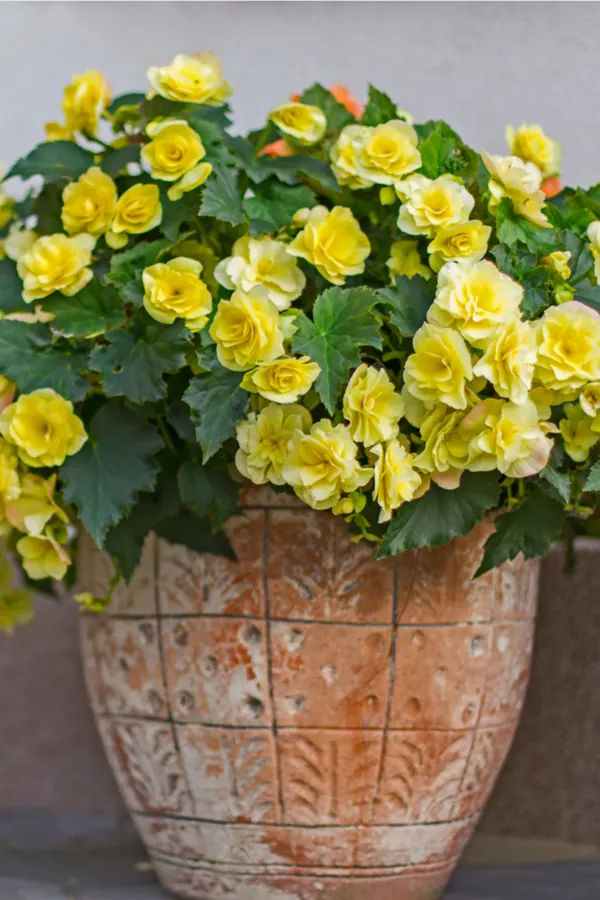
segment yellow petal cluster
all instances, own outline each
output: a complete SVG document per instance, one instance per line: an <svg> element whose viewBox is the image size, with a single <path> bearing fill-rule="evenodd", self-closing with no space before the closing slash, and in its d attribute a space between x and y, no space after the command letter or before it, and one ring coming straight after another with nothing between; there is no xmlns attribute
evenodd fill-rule
<svg viewBox="0 0 600 900"><path fill-rule="evenodd" d="M43 388L28 394L21 394L17 401L5 408L0 415L0 432L8 443L12 444L23 462L32 467L49 467L62 465L66 457L77 453L86 441L87 436L82 422L73 410L73 404L51 389Z"/></svg>
<svg viewBox="0 0 600 900"><path fill-rule="evenodd" d="M257 367L246 374L242 381L242 387L249 392L258 394L268 400L282 404L292 404L297 402L300 396L305 395L320 374L320 367L307 356L303 356L298 358L286 357L269 362L259 363Z"/></svg>
<svg viewBox="0 0 600 900"><path fill-rule="evenodd" d="M373 498L380 508L379 523L387 522L391 519L393 511L414 498L422 486L422 477L414 468L414 455L408 453L403 445L397 439L393 439L384 444L378 444L372 448L371 453L374 459L374 485Z"/></svg>
<svg viewBox="0 0 600 900"><path fill-rule="evenodd" d="M149 315L157 321L166 324L171 324L178 318L183 319L190 331L198 331L206 326L212 307L212 298L207 286L200 276L203 267L199 261L183 257L178 257L166 263L158 263L145 269L143 273L144 295L144 306Z"/></svg>
<svg viewBox="0 0 600 900"><path fill-rule="evenodd" d="M580 389L588 382L600 381L600 315L586 306L576 301L572 301L546 310L542 318L535 322L537 342L537 362L535 370L535 379L540 385L548 390L571 391Z"/></svg>
<svg viewBox="0 0 600 900"><path fill-rule="evenodd" d="M301 295L306 283L306 277L299 267L295 257L290 255L286 244L267 236L257 239L244 236L234 243L231 255L220 262L215 269L215 277L219 283L229 290L239 289L246 292L257 286L261 286L265 289L270 300L281 312L286 309Z"/></svg>
<svg viewBox="0 0 600 900"><path fill-rule="evenodd" d="M169 65L162 67L153 66L148 69L147 76L153 91L169 100L212 105L221 105L231 93L231 85L223 78L220 60L212 53L205 51L192 56L177 54Z"/></svg>
<svg viewBox="0 0 600 900"><path fill-rule="evenodd" d="M0 501L2 501L0 507L4 507L7 502L14 500L18 497L21 491L21 484L18 469L18 458L14 448L5 439L0 439Z"/></svg>
<svg viewBox="0 0 600 900"><path fill-rule="evenodd" d="M162 219L162 208L159 189L156 185L139 183L134 185L125 191L119 199L117 203L111 229L114 234L140 234L148 232L159 225Z"/></svg>
<svg viewBox="0 0 600 900"><path fill-rule="evenodd" d="M271 111L269 118L283 133L290 136L295 141L304 146L308 146L316 144L324 137L327 126L327 120L325 114L319 107L298 102L289 102L280 105Z"/></svg>
<svg viewBox="0 0 600 900"><path fill-rule="evenodd" d="M142 159L150 169L152 178L169 182L174 182L193 169L206 154L203 142L197 132L192 129L186 121L173 118L166 118L152 121L147 127L146 132L151 139L141 150Z"/></svg>
<svg viewBox="0 0 600 900"><path fill-rule="evenodd" d="M590 249L594 258L595 264L595 273L596 279L600 279L600 220L591 223L587 230L587 234L590 245Z"/></svg>
<svg viewBox="0 0 600 900"><path fill-rule="evenodd" d="M432 270L422 262L419 250L419 245L417 240L405 239L400 239L392 243L390 254L387 264L393 283L395 276L403 276L411 278L417 275L419 275L427 280L434 276Z"/></svg>
<svg viewBox="0 0 600 900"><path fill-rule="evenodd" d="M17 261L29 250L37 240L39 236L36 232L20 224L14 223L10 228L7 236L4 240L4 247L5 255L12 260Z"/></svg>
<svg viewBox="0 0 600 900"><path fill-rule="evenodd" d="M349 125L344 128L330 150L331 167L340 185L345 186L353 190L365 189L372 185L372 180L360 177L357 173L356 163L357 159L357 150L366 136L369 132L369 127L357 125Z"/></svg>
<svg viewBox="0 0 600 900"><path fill-rule="evenodd" d="M537 357L537 341L534 327L527 322L514 319L497 329L489 341L483 355L474 367L474 376L482 376L490 382L499 396L508 399L517 404L524 403L528 398L531 389L534 369Z"/></svg>
<svg viewBox="0 0 600 900"><path fill-rule="evenodd" d="M396 391L386 371L363 363L353 372L345 392L343 402L343 414L349 425L349 429L352 439L369 447L381 442L389 441L397 435L399 428L399 421L404 411L404 400Z"/></svg>
<svg viewBox="0 0 600 900"><path fill-rule="evenodd" d="M333 425L330 420L324 419L314 424L307 435L297 430L292 439L287 458L282 468L282 475L286 483L292 486L301 500L314 509L333 509L343 493L351 493L366 485L374 475L371 468L361 466L357 458L358 448L345 424Z"/></svg>
<svg viewBox="0 0 600 900"><path fill-rule="evenodd" d="M100 116L111 101L110 87L106 79L99 71L91 69L80 75L76 75L71 84L65 87L62 106L65 119L65 136L78 132L86 135L93 136L97 133Z"/></svg>
<svg viewBox="0 0 600 900"><path fill-rule="evenodd" d="M3 190L1 178L0 178L0 229L4 227L11 219L13 215L15 202L14 199L6 195ZM3 174L3 167L0 166L0 176Z"/></svg>
<svg viewBox="0 0 600 900"><path fill-rule="evenodd" d="M221 300L210 328L210 335L217 345L217 355L220 362L224 367L236 371L247 371L262 362L268 362L278 358L284 354L284 335L281 327L279 312L268 296L267 291L261 287L254 287L250 292L235 291L229 300Z"/></svg>
<svg viewBox="0 0 600 900"><path fill-rule="evenodd" d="M308 432L312 424L310 413L304 407L293 404L286 406L271 403L259 412L251 412L248 417L237 425L236 432L239 448L235 458L236 466L242 475L257 485L269 482L276 485L283 485L282 467L287 458L289 445L294 435Z"/></svg>
<svg viewBox="0 0 600 900"><path fill-rule="evenodd" d="M391 120L383 124L354 131L355 165L356 175L372 184L391 185L413 172L421 166L421 156L417 148L418 136L413 126L401 120Z"/></svg>
<svg viewBox="0 0 600 900"><path fill-rule="evenodd" d="M21 254L17 263L18 273L23 282L22 299L27 303L46 298L56 291L70 297L81 290L94 275L90 266L95 240L91 235L83 233L70 237L60 234L56 234L37 238L27 251Z"/></svg>
<svg viewBox="0 0 600 900"><path fill-rule="evenodd" d="M474 205L474 198L459 180L450 175L443 175L433 180L417 174L396 183L396 191L402 202L398 218L398 228L407 234L432 236L436 231L453 225L467 222Z"/></svg>
<svg viewBox="0 0 600 900"><path fill-rule="evenodd" d="M34 580L41 580L48 578L59 580L63 578L71 562L71 558L66 550L51 533L40 536L26 536L17 541L16 548L21 558L21 563L28 576Z"/></svg>
<svg viewBox="0 0 600 900"><path fill-rule="evenodd" d="M531 400L518 404L494 398L490 398L476 405L465 417L460 426L464 434L471 435L472 445L479 455L470 461L469 466L473 471L497 469L511 478L522 478L537 474L547 465L553 444L547 434L556 428L547 422L540 421L537 407Z"/></svg>
<svg viewBox="0 0 600 900"><path fill-rule="evenodd" d="M70 235L85 233L98 237L108 231L111 225L117 203L117 188L112 178L97 167L92 167L76 181L69 184L63 191L61 217L66 232Z"/></svg>
<svg viewBox="0 0 600 900"><path fill-rule="evenodd" d="M474 455L468 438L460 432L460 426L465 416L463 412L449 410L446 406L438 404L427 414L420 427L420 433L424 446L422 450L416 457L414 463L417 469L431 475L432 479L442 488L449 490L458 488L463 471L467 468Z"/></svg>
<svg viewBox="0 0 600 900"><path fill-rule="evenodd" d="M413 341L414 353L408 357L405 367L405 385L408 392L418 399L430 405L441 402L455 409L463 409L467 407L466 385L473 375L471 357L467 346L463 338L459 333L448 328L426 323L417 332Z"/></svg>
<svg viewBox="0 0 600 900"><path fill-rule="evenodd" d="M566 417L559 422L559 427L564 443L566 453L576 462L583 462L588 458L591 448L600 441L600 422L590 418L584 411L580 405L574 404L565 404L564 411Z"/></svg>
<svg viewBox="0 0 600 900"><path fill-rule="evenodd" d="M435 257L442 263L452 260L468 260L479 261L485 256L492 229L478 220L472 220L444 227L437 231L434 238L428 245L428 253L432 255L432 264Z"/></svg>
<svg viewBox="0 0 600 900"><path fill-rule="evenodd" d="M195 166L187 172L174 184L168 189L167 194L168 198L174 202L182 198L184 194L195 189L203 184L212 173L213 167L211 163L204 161Z"/></svg>
<svg viewBox="0 0 600 900"><path fill-rule="evenodd" d="M564 251L555 251L543 257L540 261L541 265L551 269L566 281L571 277L571 269L569 264L571 257L571 253Z"/></svg>
<svg viewBox="0 0 600 900"><path fill-rule="evenodd" d="M579 398L580 404L583 410L588 416L593 417L597 416L600 411L600 382L591 382L584 387L581 392Z"/></svg>
<svg viewBox="0 0 600 900"><path fill-rule="evenodd" d="M287 248L291 255L303 258L316 267L319 273L333 284L342 285L348 276L361 274L365 268L365 261L371 250L370 242L349 208L337 206L330 211L323 207L317 207L310 211L306 224Z"/></svg>
<svg viewBox="0 0 600 900"><path fill-rule="evenodd" d="M508 197L512 200L515 212L535 224L542 227L549 227L549 223L543 211L546 199L545 195L541 189L542 174L537 166L531 162L525 162L517 156L493 156L483 152L482 158L490 174L489 190L491 195L490 204L490 209L494 209L504 197Z"/></svg>
<svg viewBox="0 0 600 900"><path fill-rule="evenodd" d="M558 142L546 136L540 125L527 125L523 124L517 129L507 125L505 133L510 153L526 162L535 164L545 178L560 174L561 154L561 147Z"/></svg>
<svg viewBox="0 0 600 900"><path fill-rule="evenodd" d="M21 480L21 489L17 498L9 500L5 505L5 516L11 526L24 533L35 536L40 536L54 517L60 519L64 524L68 524L68 515L59 507L54 498L56 483L56 474L47 479L30 473L25 473Z"/></svg>

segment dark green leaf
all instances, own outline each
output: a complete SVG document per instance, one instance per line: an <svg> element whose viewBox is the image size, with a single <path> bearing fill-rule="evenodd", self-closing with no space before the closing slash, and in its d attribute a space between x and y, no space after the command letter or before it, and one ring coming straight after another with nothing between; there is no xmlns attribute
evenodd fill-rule
<svg viewBox="0 0 600 900"><path fill-rule="evenodd" d="M117 562L121 573L127 582L130 582L136 568L140 561L145 538L155 527L161 517L160 510L157 504L149 497L143 497L133 508L130 513L115 526L109 529L105 537L104 546L106 550Z"/></svg>
<svg viewBox="0 0 600 900"><path fill-rule="evenodd" d="M337 101L329 91L320 84L316 83L304 92L301 97L301 103L317 106L325 113L327 120L327 134L332 134L337 132L347 125L355 121L354 117L342 104Z"/></svg>
<svg viewBox="0 0 600 900"><path fill-rule="evenodd" d="M477 572L476 577L508 560L512 560L521 552L528 559L543 555L549 550L553 542L559 538L564 524L564 511L562 505L536 486L529 496L516 508L496 518L496 530L486 542L483 560Z"/></svg>
<svg viewBox="0 0 600 900"><path fill-rule="evenodd" d="M600 460L590 469L584 485L584 491L600 491Z"/></svg>
<svg viewBox="0 0 600 900"><path fill-rule="evenodd" d="M600 312L600 285L592 286L587 280L585 283L578 285L575 289L575 295L574 299L578 300L596 311Z"/></svg>
<svg viewBox="0 0 600 900"><path fill-rule="evenodd" d="M210 372L193 378L188 389L183 396L183 400L189 405L192 415L192 421L196 430L196 437L203 450L203 459L205 463L218 451L223 442L234 435L236 425L243 417L249 401L249 394L241 388L242 374L225 369L217 361L210 362L208 353L203 355L202 364L210 366Z"/></svg>
<svg viewBox="0 0 600 900"><path fill-rule="evenodd" d="M65 349L54 344L51 330L42 324L29 324L13 321L3 321L0 325L0 372L16 383L20 391L27 393L43 387L53 389L69 400L76 402L82 399L87 393L88 385L82 374L87 365L87 356L70 349Z"/></svg>
<svg viewBox="0 0 600 900"><path fill-rule="evenodd" d="M229 541L223 532L212 533L210 521L201 519L191 513L182 512L171 518L162 520L155 529L158 536L173 544L179 544L187 547L198 553L208 553L220 556L236 561L236 555Z"/></svg>
<svg viewBox="0 0 600 900"><path fill-rule="evenodd" d="M540 476L551 488L556 495L556 499L561 501L565 504L570 503L571 487L571 483L568 475L559 471L551 462L540 472Z"/></svg>
<svg viewBox="0 0 600 900"><path fill-rule="evenodd" d="M568 231L565 233L564 240L565 250L571 254L569 262L569 266L571 270L571 274L569 281L574 283L585 277L594 266L594 259L589 246L589 242Z"/></svg>
<svg viewBox="0 0 600 900"><path fill-rule="evenodd" d="M4 313L22 312L28 309L22 298L22 293L23 287L22 282L17 272L16 264L11 260L7 258L0 261L0 310Z"/></svg>
<svg viewBox="0 0 600 900"><path fill-rule="evenodd" d="M142 103L146 98L145 94L141 93L131 92L119 95L115 97L107 108L107 112L112 116L121 106L136 106Z"/></svg>
<svg viewBox="0 0 600 900"><path fill-rule="evenodd" d="M189 121L191 127L200 135L206 151L205 161L215 164L216 163L231 164L234 160L225 139L226 137L222 129L214 123L200 116L193 116Z"/></svg>
<svg viewBox="0 0 600 900"><path fill-rule="evenodd" d="M549 253L556 248L556 237L553 229L534 225L522 216L518 216L513 210L512 201L506 197L500 201L496 211L496 228L499 241L511 247L519 243L525 244L533 253Z"/></svg>
<svg viewBox="0 0 600 900"><path fill-rule="evenodd" d="M53 141L37 145L27 156L20 159L7 173L5 180L17 176L25 180L35 175L40 175L47 183L64 178L78 178L94 164L94 157L92 153L79 146L74 141Z"/></svg>
<svg viewBox="0 0 600 900"><path fill-rule="evenodd" d="M294 352L306 354L322 368L316 384L316 388L329 412L333 413L340 389L347 380L348 372L360 363L359 347L365 345L381 348L379 324L373 310L379 299L375 292L365 287L344 289L335 286L323 292L315 301L312 322L302 312L297 319L298 330L293 339Z"/></svg>
<svg viewBox="0 0 600 900"><path fill-rule="evenodd" d="M162 446L162 439L155 429L132 412L115 403L107 403L96 413L88 428L89 440L79 452L67 460L60 470L60 476L64 486L63 492L65 500L76 504L82 522L98 546L102 546L105 534L110 527L116 525L133 506L138 492L153 490L159 466L152 458Z"/></svg>
<svg viewBox="0 0 600 900"><path fill-rule="evenodd" d="M299 209L305 207L312 207L316 205L316 199L314 193L305 185L288 186L272 181L260 187L256 187L254 196L244 200L244 210L250 219L268 223L271 231L276 231L289 224L295 212Z"/></svg>
<svg viewBox="0 0 600 900"><path fill-rule="evenodd" d="M242 196L237 172L222 165L216 164L212 174L206 182L199 214L203 216L213 217L229 223L234 226L238 225L244 220L244 212L242 204Z"/></svg>
<svg viewBox="0 0 600 900"><path fill-rule="evenodd" d="M458 158L458 151L460 144L458 137L452 129L443 122L438 122L436 126L431 132L419 145L419 149L422 159L422 173L429 178L434 179L443 174L454 173L457 167L460 168L460 162Z"/></svg>
<svg viewBox="0 0 600 900"><path fill-rule="evenodd" d="M58 183L50 183L45 185L35 201L33 213L37 218L35 232L42 235L49 235L64 231L63 230L61 214L62 210L62 193L63 189Z"/></svg>
<svg viewBox="0 0 600 900"><path fill-rule="evenodd" d="M377 557L381 558L408 550L447 544L452 538L466 535L481 519L486 512L497 505L500 495L499 474L494 472L476 473L464 472L458 489L445 491L434 483L422 497L401 506L394 516L380 546Z"/></svg>
<svg viewBox="0 0 600 900"><path fill-rule="evenodd" d="M138 244L126 251L112 256L110 271L106 279L116 286L125 301L141 305L144 297L144 289L142 279L143 271L157 262L161 253L170 244L165 239L151 242L143 242Z"/></svg>
<svg viewBox="0 0 600 900"><path fill-rule="evenodd" d="M163 399L166 393L164 374L179 370L185 363L185 351L190 337L182 322L171 325L150 325L142 329L131 328L114 332L108 336L109 345L96 347L90 358L90 368L101 374L105 391L108 396L124 396L133 402L139 404Z"/></svg>
<svg viewBox="0 0 600 900"><path fill-rule="evenodd" d="M225 466L217 461L202 465L199 460L185 460L179 469L178 474L179 493L185 506L196 515L202 518L209 517L213 525L213 530L219 529L238 509L238 502L241 485L231 479Z"/></svg>
<svg viewBox="0 0 600 900"><path fill-rule="evenodd" d="M549 302L548 285L548 270L542 266L537 266L519 277L515 280L520 280L525 291L521 306L522 311L527 319L533 318L547 306Z"/></svg>
<svg viewBox="0 0 600 900"><path fill-rule="evenodd" d="M103 285L95 279L74 296L70 297L55 295L45 304L45 309L55 315L51 326L69 335L80 337L94 337L121 326L125 319L123 300L115 288Z"/></svg>
<svg viewBox="0 0 600 900"><path fill-rule="evenodd" d="M360 121L360 125L371 126L376 126L398 118L398 114L397 107L388 95L376 89L373 85L369 85L369 90L368 101Z"/></svg>
<svg viewBox="0 0 600 900"><path fill-rule="evenodd" d="M435 280L428 281L417 275L411 278L404 276L396 276L396 286L380 290L378 294L386 308L391 324L397 327L403 336L412 337L425 321L427 312L433 301L435 290Z"/></svg>
<svg viewBox="0 0 600 900"><path fill-rule="evenodd" d="M103 158L101 164L102 170L114 178L130 163L138 163L140 158L140 145L131 145L109 151Z"/></svg>
<svg viewBox="0 0 600 900"><path fill-rule="evenodd" d="M167 413L167 420L170 426L174 429L178 436L184 440L195 441L195 429L191 419L190 408L183 400L175 400L169 407Z"/></svg>
<svg viewBox="0 0 600 900"><path fill-rule="evenodd" d="M170 240L174 242L178 240L181 227L186 221L192 225L197 218L199 206L199 198L195 191L187 192L180 200L174 202L165 197L162 201L163 215L160 226L161 232Z"/></svg>

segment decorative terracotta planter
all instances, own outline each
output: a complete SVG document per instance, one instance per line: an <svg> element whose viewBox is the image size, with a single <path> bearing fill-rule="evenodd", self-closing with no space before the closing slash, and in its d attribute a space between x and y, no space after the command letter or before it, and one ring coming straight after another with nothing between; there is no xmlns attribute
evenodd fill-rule
<svg viewBox="0 0 600 900"><path fill-rule="evenodd" d="M180 897L204 900L431 900L439 898L485 803L513 739L528 679L536 602L538 565L518 560L471 583L490 524L484 522L468 536L446 547L373 563L369 546L351 544L343 521L258 489L249 500L247 514L232 521L228 527L240 564L194 553L149 537L132 586L119 588L108 615L83 618L83 646L88 690L108 757L126 802L165 888ZM80 583L99 594L106 590L112 565L86 541L81 549Z"/></svg>

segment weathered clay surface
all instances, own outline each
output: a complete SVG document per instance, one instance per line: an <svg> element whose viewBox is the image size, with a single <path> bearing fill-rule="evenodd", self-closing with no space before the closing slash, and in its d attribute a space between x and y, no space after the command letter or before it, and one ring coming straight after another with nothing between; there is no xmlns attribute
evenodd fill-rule
<svg viewBox="0 0 600 900"><path fill-rule="evenodd" d="M83 618L83 646L88 690L108 757L125 799L165 888L190 900L399 900L437 900L486 802L512 741L528 680L537 592L537 565L519 559L472 582L490 526L487 522L447 547L374 563L369 547L350 543L343 521L258 489L248 499L248 510L228 525L238 564L170 546L150 536L132 585L119 587L105 616ZM112 574L110 561L82 540L79 581L86 588L102 595Z"/></svg>

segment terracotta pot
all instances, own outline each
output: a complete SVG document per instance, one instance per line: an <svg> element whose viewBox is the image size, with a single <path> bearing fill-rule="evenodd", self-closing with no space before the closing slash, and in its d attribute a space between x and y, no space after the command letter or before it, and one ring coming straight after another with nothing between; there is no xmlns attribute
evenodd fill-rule
<svg viewBox="0 0 600 900"><path fill-rule="evenodd" d="M132 586L119 588L108 615L83 618L83 643L87 686L105 748L125 800L165 888L177 896L199 900L429 900L439 898L486 801L512 741L527 685L533 636L538 566L519 560L472 582L490 522L446 547L373 563L369 546L351 543L342 520L263 491L254 491L246 514L230 522L229 533L239 557L238 565L149 538ZM87 542L81 550L80 583L98 594L106 590L112 565Z"/></svg>

